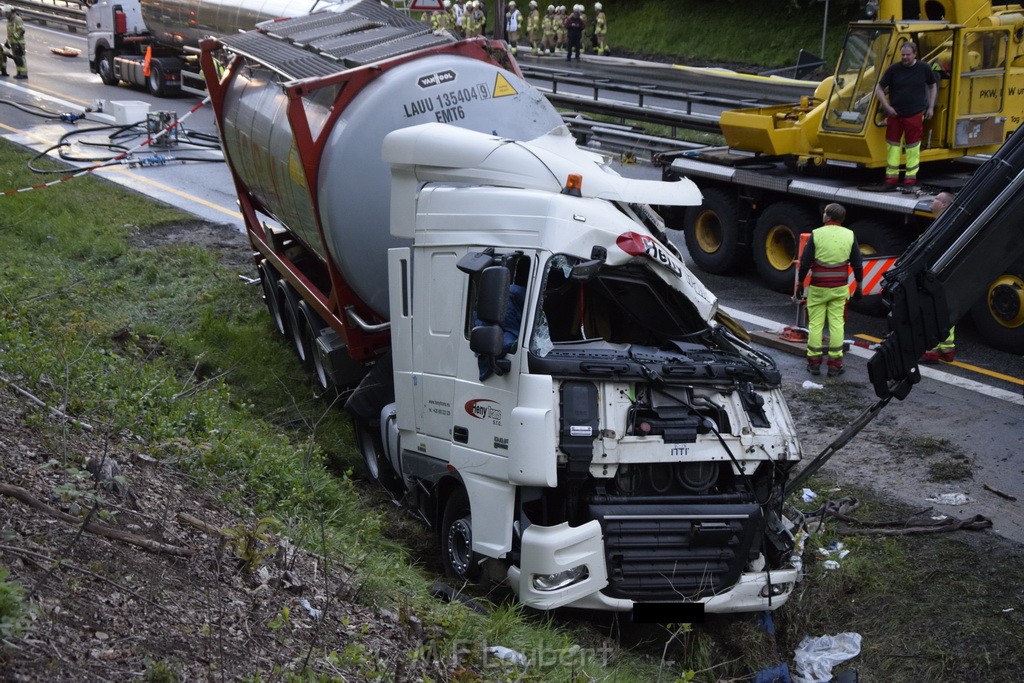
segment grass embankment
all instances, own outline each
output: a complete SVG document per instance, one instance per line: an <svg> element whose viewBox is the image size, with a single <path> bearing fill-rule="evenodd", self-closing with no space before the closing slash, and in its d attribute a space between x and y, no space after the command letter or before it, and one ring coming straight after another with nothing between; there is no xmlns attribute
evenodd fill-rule
<svg viewBox="0 0 1024 683"><path fill-rule="evenodd" d="M305 373L285 343L272 330L257 287L247 285L210 250L146 239L172 223L192 221L191 217L90 177L51 188L0 198L0 389L13 381L47 403L102 430L112 442L129 441L155 462L183 469L238 513L280 528L300 544L355 569L361 601L418 615L429 633L443 634L408 657L450 653L468 643L505 646L532 656L529 680L671 680L686 673L694 659L667 664L622 650L577 622L554 623L530 616L502 599L486 617L457 604L444 605L428 594L433 577L416 566L432 561L414 554L426 535L420 526L397 514L350 475L359 465L343 412L315 399ZM4 639L22 633L29 608L14 571L0 574L0 623ZM519 670L480 662L480 647L456 658L459 668L447 672L457 681L519 677ZM0 140L0 182L6 188L26 187L40 182L25 167L28 156ZM61 452L63 426L40 411L28 419ZM83 455L65 448L55 464L71 476L84 468ZM311 677L324 657L310 634L313 657L294 668ZM388 678L388 669L377 668L365 662L357 675ZM26 473L9 471L3 481L19 481ZM246 628L281 628L281 624L252 624ZM108 568L115 578L125 569Z"/></svg>
<svg viewBox="0 0 1024 683"><path fill-rule="evenodd" d="M609 23L608 41L615 53L673 56L682 62L708 62L755 65L766 68L795 65L800 48L817 56L821 53L825 3L816 3L809 9L788 8L783 2L764 3L754 0L736 0L721 2L702 0L607 0L602 3ZM840 51L848 22L858 17L840 13L832 2L825 39L825 56L827 64L834 65ZM586 9L592 13L591 2Z"/></svg>

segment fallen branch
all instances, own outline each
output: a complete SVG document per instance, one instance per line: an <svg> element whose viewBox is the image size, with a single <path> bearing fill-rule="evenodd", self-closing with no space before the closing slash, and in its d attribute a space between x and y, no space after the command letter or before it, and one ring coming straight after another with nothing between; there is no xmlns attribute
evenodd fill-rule
<svg viewBox="0 0 1024 683"><path fill-rule="evenodd" d="M149 551L181 557L193 557L199 550L164 543L119 530L109 526L92 522L88 522L83 526L84 530L99 536L131 544ZM82 519L64 512L45 503L36 498L23 488L0 482L0 495L9 496L25 504L50 516L72 524L80 524Z"/></svg>
<svg viewBox="0 0 1024 683"><path fill-rule="evenodd" d="M194 527L209 535L219 538L230 538L231 535L217 526L211 525L189 513L183 512L177 513L177 519L182 522Z"/></svg>
<svg viewBox="0 0 1024 683"><path fill-rule="evenodd" d="M1008 494L993 487L986 483L982 485L984 489L993 493L998 496L1010 501L1016 501L1017 499L1015 496Z"/></svg>
<svg viewBox="0 0 1024 683"><path fill-rule="evenodd" d="M981 530L993 527L992 521L980 514L970 518L962 520L950 517L932 524L921 524L899 528L885 528L857 529L849 527L839 527L838 534L845 536L868 535L892 536L948 532L958 530Z"/></svg>
<svg viewBox="0 0 1024 683"><path fill-rule="evenodd" d="M83 429L89 432L94 431L93 425L73 418L57 408L50 406L40 399L26 390L15 384L5 377L0 374L0 380L8 385L17 393L27 399L35 405L48 411L57 417Z"/></svg>

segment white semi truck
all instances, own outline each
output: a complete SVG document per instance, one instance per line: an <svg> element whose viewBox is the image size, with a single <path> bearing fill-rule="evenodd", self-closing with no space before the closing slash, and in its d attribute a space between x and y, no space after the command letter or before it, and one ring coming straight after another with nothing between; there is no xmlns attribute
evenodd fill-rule
<svg viewBox="0 0 1024 683"><path fill-rule="evenodd" d="M568 605L689 621L695 612L757 611L782 606L797 581L790 526L782 514L782 491L801 451L774 361L743 343L709 291L688 271L648 205L699 205L700 196L691 182L631 181L610 172L598 156L578 149L550 103L524 80L504 43L482 39L456 41L377 3L365 1L202 43L202 63L265 298L277 331L287 338L325 392L341 392L369 475L421 516L436 535L446 572L464 581L499 574L526 604L543 610Z"/></svg>

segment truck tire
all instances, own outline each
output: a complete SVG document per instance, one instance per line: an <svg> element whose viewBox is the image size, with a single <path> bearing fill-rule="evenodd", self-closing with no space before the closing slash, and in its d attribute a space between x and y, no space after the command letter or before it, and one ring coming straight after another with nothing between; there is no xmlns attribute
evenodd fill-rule
<svg viewBox="0 0 1024 683"><path fill-rule="evenodd" d="M909 239L897 231L895 227L880 220L872 218L863 218L852 222L849 226L854 232L857 238L860 249L864 257L875 256L896 256L903 253L909 244ZM884 316L887 310L880 294L866 295L859 301L850 301L849 305L852 310L866 315L877 316Z"/></svg>
<svg viewBox="0 0 1024 683"><path fill-rule="evenodd" d="M472 519L468 496L463 488L460 487L453 491L446 504L441 530L441 558L446 575L450 578L472 583L478 581L482 574L482 568L479 562L479 558L472 550Z"/></svg>
<svg viewBox="0 0 1024 683"><path fill-rule="evenodd" d="M298 309L300 299L291 284L281 279L278 283L278 288L284 321L285 336L292 346L300 360L307 369L311 368L311 359L306 352L306 348L303 342L303 320Z"/></svg>
<svg viewBox="0 0 1024 683"><path fill-rule="evenodd" d="M779 292L793 293L796 270L793 262L797 258L800 238L801 234L808 232L821 225L822 219L810 207L787 201L781 201L767 207L757 220L753 236L753 255L756 268L763 281L769 288Z"/></svg>
<svg viewBox="0 0 1024 683"><path fill-rule="evenodd" d="M353 418L352 423L354 437L356 446L360 453L368 476L370 480L380 485L392 496L400 495L404 489L402 481L386 457L384 451L380 436L379 423Z"/></svg>
<svg viewBox="0 0 1024 683"><path fill-rule="evenodd" d="M97 66L101 81L106 85L111 86L119 84L119 79L115 76L114 63L114 53L110 50L101 50L97 57Z"/></svg>
<svg viewBox="0 0 1024 683"><path fill-rule="evenodd" d="M150 66L150 73L147 79L147 89L150 94L157 97L165 97L165 88L162 70L157 64L153 63Z"/></svg>
<svg viewBox="0 0 1024 683"><path fill-rule="evenodd" d="M852 222L849 226L856 236L863 256L897 256L903 253L909 244L909 239L898 231L892 226L880 220L871 218L864 218Z"/></svg>
<svg viewBox="0 0 1024 683"><path fill-rule="evenodd" d="M285 333L285 322L282 309L280 292L277 285L279 279L276 272L265 259L259 264L258 269L264 301L270 315L273 327L282 337Z"/></svg>
<svg viewBox="0 0 1024 683"><path fill-rule="evenodd" d="M728 273L736 268L746 254L741 245L739 219L739 201L728 191L716 188L702 188L703 202L700 207L690 207L686 210L683 230L686 247L693 262L699 269L709 273L718 274Z"/></svg>
<svg viewBox="0 0 1024 683"><path fill-rule="evenodd" d="M306 361L313 374L318 387L323 392L328 392L334 388L333 380L323 363L322 359L316 348L316 341L326 324L305 300L300 300L298 306L298 310L300 337L300 341Z"/></svg>
<svg viewBox="0 0 1024 683"><path fill-rule="evenodd" d="M1020 259L992 281L985 294L971 309L971 316L979 333L988 345L999 350L1018 355L1024 354L1024 259Z"/></svg>

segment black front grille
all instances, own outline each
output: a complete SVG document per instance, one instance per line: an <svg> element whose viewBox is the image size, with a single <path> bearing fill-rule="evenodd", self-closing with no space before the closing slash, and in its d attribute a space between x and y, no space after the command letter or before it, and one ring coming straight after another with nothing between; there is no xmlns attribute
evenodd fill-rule
<svg viewBox="0 0 1024 683"><path fill-rule="evenodd" d="M617 505L590 505L591 514L600 521L604 533L609 585L604 592L613 597L642 601L661 600L699 599L728 590L738 580L749 557L758 551L764 524L760 509L756 504L686 504L646 505L638 503Z"/></svg>

